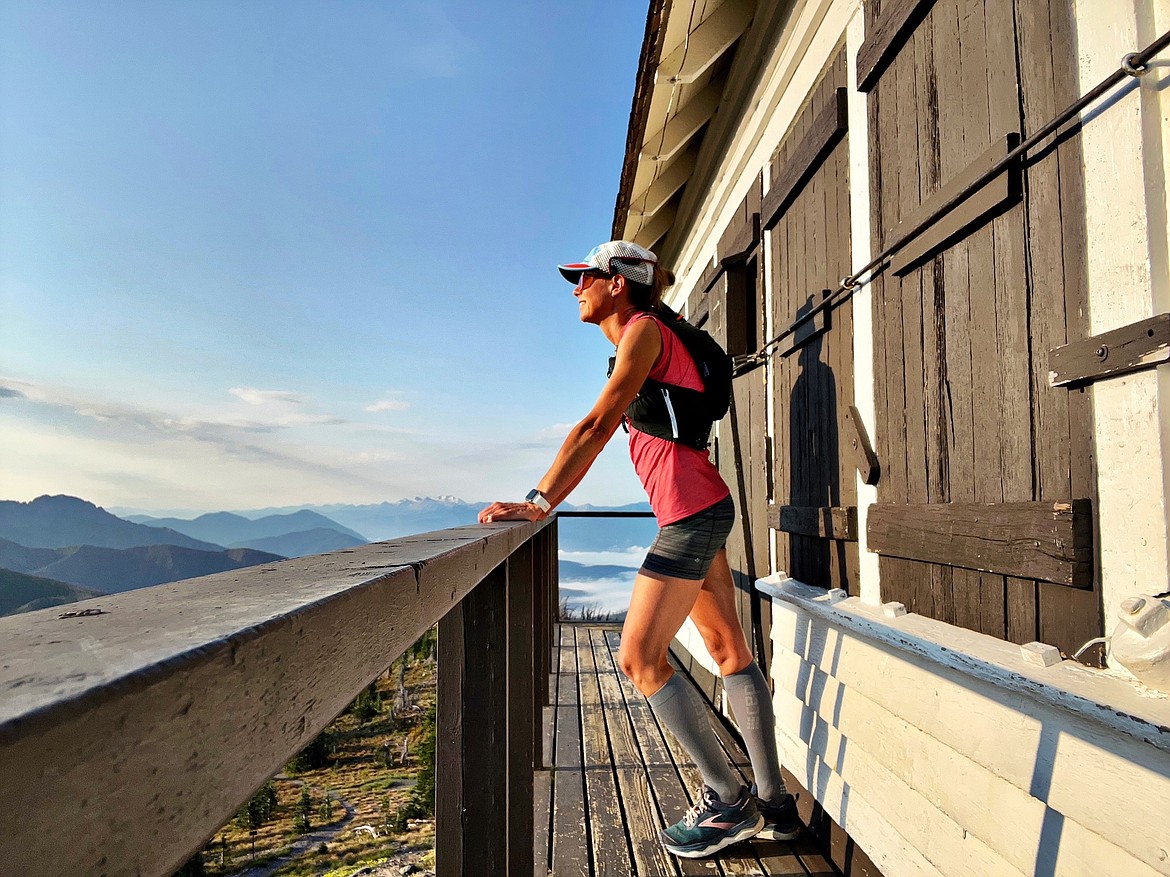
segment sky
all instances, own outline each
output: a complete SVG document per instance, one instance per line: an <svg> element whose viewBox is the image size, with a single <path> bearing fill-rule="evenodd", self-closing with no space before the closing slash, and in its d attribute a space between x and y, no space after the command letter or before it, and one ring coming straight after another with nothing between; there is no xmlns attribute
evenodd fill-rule
<svg viewBox="0 0 1170 877"><path fill-rule="evenodd" d="M0 7L0 500L66 493L109 507L194 512L452 495L471 501L521 498L545 472L567 430L587 412L602 387L611 347L595 327L580 324L570 287L554 269L609 238L646 11L645 3L284 0L112 3L6 0ZM620 431L569 501L614 505L643 499Z"/></svg>

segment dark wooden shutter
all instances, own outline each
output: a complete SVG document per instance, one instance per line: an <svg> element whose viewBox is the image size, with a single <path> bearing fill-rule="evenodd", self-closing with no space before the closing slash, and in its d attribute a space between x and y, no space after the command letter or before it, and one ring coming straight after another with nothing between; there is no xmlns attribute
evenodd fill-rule
<svg viewBox="0 0 1170 877"><path fill-rule="evenodd" d="M1083 201L1076 130L1031 159L1016 179L997 180L923 234L874 285L876 450L880 465L878 521L887 507L1002 503L1004 515L1023 504L1083 503L1089 534L1088 591L1026 577L1018 566L987 573L959 565L908 559L904 545L881 559L882 599L903 601L912 611L1018 642L1040 639L1071 651L1102 629L1100 597L1092 581L1092 430L1089 394L1048 387L1048 351L1084 335L1085 294ZM867 29L874 38L859 72L869 90L872 247L876 253L895 240L944 193L1010 146L1010 137L1046 122L1076 98L1078 89L1069 4L1060 0L930 0L886 0ZM1086 567L1078 567L1075 584L1083 585Z"/></svg>

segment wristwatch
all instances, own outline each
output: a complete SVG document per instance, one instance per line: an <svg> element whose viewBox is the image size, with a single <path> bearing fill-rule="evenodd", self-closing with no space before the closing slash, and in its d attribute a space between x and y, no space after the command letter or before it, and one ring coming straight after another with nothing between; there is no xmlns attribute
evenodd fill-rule
<svg viewBox="0 0 1170 877"><path fill-rule="evenodd" d="M533 489L525 497L526 502L536 505L542 512L547 513L551 510L551 505L548 501L537 489Z"/></svg>

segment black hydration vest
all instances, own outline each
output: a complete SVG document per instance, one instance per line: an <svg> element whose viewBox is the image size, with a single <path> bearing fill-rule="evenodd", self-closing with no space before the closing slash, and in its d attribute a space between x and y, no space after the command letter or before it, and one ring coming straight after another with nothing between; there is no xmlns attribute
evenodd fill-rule
<svg viewBox="0 0 1170 877"><path fill-rule="evenodd" d="M668 307L661 305L654 315L678 337L692 358L703 382L705 389L698 391L647 379L626 411L623 426L628 429L626 421L642 432L703 450L708 447L713 424L725 415L730 405L732 370L732 361L710 334L690 324ZM617 357L610 357L608 374L612 374Z"/></svg>

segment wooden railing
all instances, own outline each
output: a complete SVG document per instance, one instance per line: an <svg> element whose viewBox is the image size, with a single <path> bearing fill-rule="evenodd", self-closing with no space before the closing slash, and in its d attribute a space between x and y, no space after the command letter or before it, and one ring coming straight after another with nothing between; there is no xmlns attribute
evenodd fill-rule
<svg viewBox="0 0 1170 877"><path fill-rule="evenodd" d="M548 697L552 628L557 605L556 519L546 522L456 528L88 600L74 605L0 619L0 799L7 802L0 817L0 874L103 875L168 875L197 850L261 784L318 734L358 693L436 622L439 626L439 694L436 765L438 874L532 874L533 769L539 767L541 714Z"/></svg>

